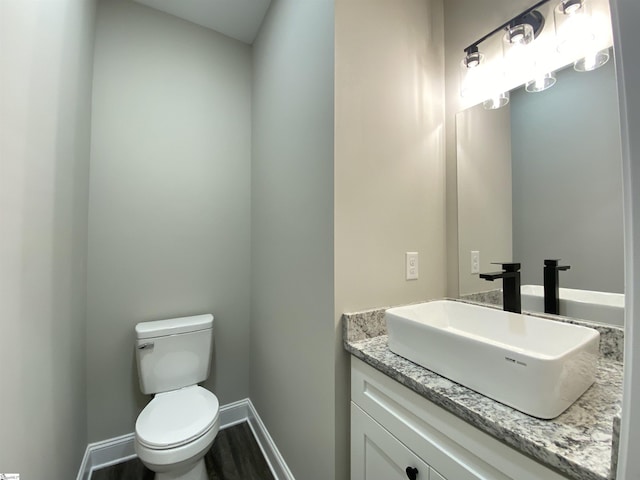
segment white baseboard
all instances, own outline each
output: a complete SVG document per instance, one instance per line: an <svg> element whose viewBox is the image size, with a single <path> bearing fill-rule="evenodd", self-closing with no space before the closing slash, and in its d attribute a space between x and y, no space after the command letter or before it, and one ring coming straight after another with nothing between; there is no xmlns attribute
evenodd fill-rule
<svg viewBox="0 0 640 480"><path fill-rule="evenodd" d="M225 405L220 407L220 429L225 429L243 422L247 421L258 444L271 470L275 480L295 480L289 469L254 407L249 398ZM134 432L122 436L99 442L88 444L76 480L90 480L92 471L129 460L136 457L134 446Z"/></svg>
<svg viewBox="0 0 640 480"><path fill-rule="evenodd" d="M93 470L123 462L136 457L134 446L134 433L131 433L103 441L94 443L88 445L76 480L89 480Z"/></svg>
<svg viewBox="0 0 640 480"><path fill-rule="evenodd" d="M271 470L275 480L295 480L284 459L280 453L276 445L254 407L250 399L245 399L248 410L247 420L255 438Z"/></svg>

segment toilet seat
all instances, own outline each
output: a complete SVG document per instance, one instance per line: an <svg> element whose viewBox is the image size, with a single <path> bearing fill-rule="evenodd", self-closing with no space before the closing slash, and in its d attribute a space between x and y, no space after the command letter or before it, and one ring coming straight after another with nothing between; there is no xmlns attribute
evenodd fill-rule
<svg viewBox="0 0 640 480"><path fill-rule="evenodd" d="M156 450L172 449L192 442L205 434L216 425L219 415L219 402L215 394L197 385L156 395L140 414L137 419L135 429L137 441L145 447Z"/></svg>

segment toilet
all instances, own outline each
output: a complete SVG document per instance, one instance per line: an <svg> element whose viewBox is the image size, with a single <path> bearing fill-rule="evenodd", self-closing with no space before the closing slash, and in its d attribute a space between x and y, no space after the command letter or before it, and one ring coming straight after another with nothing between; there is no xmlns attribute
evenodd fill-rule
<svg viewBox="0 0 640 480"><path fill-rule="evenodd" d="M207 314L195 316L138 323L135 328L136 338L136 354L141 392L155 395L138 417L135 426L135 451L145 466L155 473L155 480L208 480L203 456L211 448L219 428L219 401L215 395L197 384L208 378L211 364L213 315Z"/></svg>

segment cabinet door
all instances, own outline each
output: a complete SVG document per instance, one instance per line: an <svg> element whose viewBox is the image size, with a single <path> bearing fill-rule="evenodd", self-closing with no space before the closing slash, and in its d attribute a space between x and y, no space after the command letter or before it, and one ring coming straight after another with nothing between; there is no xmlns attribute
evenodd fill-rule
<svg viewBox="0 0 640 480"><path fill-rule="evenodd" d="M430 471L430 476L429 480L446 480L444 477L434 470L432 468Z"/></svg>
<svg viewBox="0 0 640 480"><path fill-rule="evenodd" d="M351 480L407 480L411 478L418 480L430 480L429 473L430 467L356 405L352 401L351 406ZM408 475L406 468L417 469L416 477Z"/></svg>

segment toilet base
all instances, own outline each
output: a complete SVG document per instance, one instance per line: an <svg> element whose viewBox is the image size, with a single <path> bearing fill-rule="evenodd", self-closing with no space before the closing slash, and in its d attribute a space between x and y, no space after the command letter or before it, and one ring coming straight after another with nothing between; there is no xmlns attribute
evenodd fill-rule
<svg viewBox="0 0 640 480"><path fill-rule="evenodd" d="M157 480L208 480L204 458L204 456L193 465L186 469L179 469L167 472L156 472L154 479Z"/></svg>

